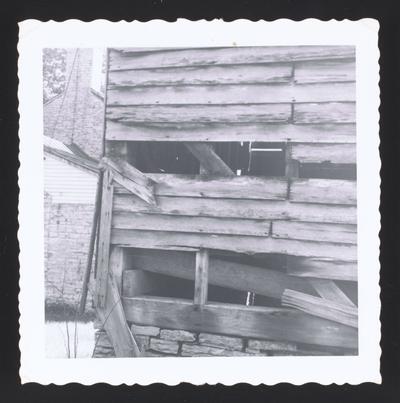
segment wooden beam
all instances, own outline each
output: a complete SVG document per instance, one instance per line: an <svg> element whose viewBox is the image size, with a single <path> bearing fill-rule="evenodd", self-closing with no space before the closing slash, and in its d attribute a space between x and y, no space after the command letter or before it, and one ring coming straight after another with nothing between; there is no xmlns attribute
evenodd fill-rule
<svg viewBox="0 0 400 403"><path fill-rule="evenodd" d="M219 157L213 149L211 145L204 143L185 143L185 145L189 150L199 161L201 166L208 175L216 175L227 176L231 177L235 175L228 165Z"/></svg>
<svg viewBox="0 0 400 403"><path fill-rule="evenodd" d="M170 122L181 123L231 123L287 122L291 116L291 108L290 104L267 104L243 105L203 105L199 104L193 105L160 105L156 104L152 105L140 105L133 108L127 108L123 106L107 106L107 119L124 123L166 123Z"/></svg>
<svg viewBox="0 0 400 403"><path fill-rule="evenodd" d="M287 262L287 274L298 277L327 279L349 281L357 281L357 261L346 261L339 259L328 258L324 259L313 257L309 258L289 256Z"/></svg>
<svg viewBox="0 0 400 403"><path fill-rule="evenodd" d="M214 48L197 48L169 50L164 51L162 50L139 54L112 50L110 52L110 70L143 69L152 68L187 67L197 67L200 65L214 65L241 64L250 65L260 63L277 63L298 61L351 58L355 58L355 47L351 46L300 46L302 47L284 46L271 47L236 47Z"/></svg>
<svg viewBox="0 0 400 403"><path fill-rule="evenodd" d="M96 276L96 294L97 306L104 307L105 305L107 289L107 282L109 267L109 257L110 245L111 229L112 213L113 193L112 174L110 170L106 169L103 177L101 206L99 226L98 249Z"/></svg>
<svg viewBox="0 0 400 403"><path fill-rule="evenodd" d="M113 229L111 240L112 244L127 247L132 247L156 249L175 249L181 247L196 249L205 248L220 250L227 250L242 253L278 253L299 256L338 259L353 261L357 258L357 249L355 245L308 241L303 241L284 239L280 239L269 237L238 236L226 235L190 233L157 231Z"/></svg>
<svg viewBox="0 0 400 403"><path fill-rule="evenodd" d="M228 261L211 257L209 263L208 283L212 285L219 286L241 291L250 291L260 295L272 298L280 299L284 290L289 288L308 293L313 293L313 288L306 279L298 278L286 274L278 270L274 270L264 267L259 267L238 263ZM144 251L136 250L130 253L129 260L129 267L139 268L147 272L162 274L188 280L195 280L195 254L187 252L165 251ZM127 270L124 273L125 282L130 283L131 271Z"/></svg>
<svg viewBox="0 0 400 403"><path fill-rule="evenodd" d="M123 297L122 300L127 319L138 324L148 325L199 332L219 333L249 338L262 338L279 341L289 341L327 346L334 346L346 348L357 348L357 330L337 323L312 316L296 310L281 308L269 308L228 304L208 303L200 309L190 301L156 297L143 297L129 298Z"/></svg>
<svg viewBox="0 0 400 403"><path fill-rule="evenodd" d="M326 319L349 326L356 328L358 327L358 310L352 306L331 301L322 298L311 296L294 290L286 289L282 296L282 305L298 309L309 314Z"/></svg>
<svg viewBox="0 0 400 403"><path fill-rule="evenodd" d="M209 260L209 253L207 249L202 249L196 253L195 281L194 298L194 304L199 305L203 305L207 303L208 289L208 282Z"/></svg>
<svg viewBox="0 0 400 403"><path fill-rule="evenodd" d="M286 200L287 182L286 178L274 177L234 176L225 177L223 176L213 176L193 175L171 174L154 174L150 173L145 175L155 182L154 191L156 196L196 197L201 198L219 198L242 199L277 200ZM115 186L115 194L128 194L127 190L119 186Z"/></svg>
<svg viewBox="0 0 400 403"><path fill-rule="evenodd" d="M173 68L165 69L145 69L132 71L128 70L111 71L109 77L109 88L122 87L154 86L193 85L241 84L286 83L291 79L292 67L290 64L275 64L271 65L257 65L215 66L205 66Z"/></svg>
<svg viewBox="0 0 400 403"><path fill-rule="evenodd" d="M105 329L114 349L116 357L136 357L141 356L140 351L127 323L118 288L114 278L108 273L105 283L107 288L105 303L103 307L98 305L96 307L97 313L101 323L101 327Z"/></svg>
<svg viewBox="0 0 400 403"><path fill-rule="evenodd" d="M335 302L341 304L348 305L354 307L356 306L352 301L339 287L334 281L330 280L323 279L311 278L309 281L321 297L327 300Z"/></svg>
<svg viewBox="0 0 400 403"><path fill-rule="evenodd" d="M321 203L317 204L305 203L292 203L288 201L217 198L185 197L181 197L157 196L157 206L152 206L132 195L115 195L114 200L114 211L179 215L186 216L199 216L240 218L274 220L288 220L323 223L352 224L357 224L357 214L356 207L351 205L331 205L322 203L323 194L321 193ZM346 200L346 194L335 197ZM307 197L306 192L300 191L304 194L303 198Z"/></svg>
<svg viewBox="0 0 400 403"><path fill-rule="evenodd" d="M292 158L302 163L318 163L327 162L335 164L356 164L356 144L313 144L309 143L305 144L298 144L292 145Z"/></svg>
<svg viewBox="0 0 400 403"><path fill-rule="evenodd" d="M187 216L160 214L149 214L120 212L116 211L113 215L112 227L116 229L134 229L158 231L176 231L188 233L218 234L237 235L246 235L268 237L269 235L271 222L268 220L258 220L230 218L202 217ZM314 235L314 240L318 239Z"/></svg>
<svg viewBox="0 0 400 403"><path fill-rule="evenodd" d="M106 135L108 140L119 141L161 141L172 142L179 141L186 142L190 141L195 142L229 142L240 141L285 142L289 140L293 143L297 142L348 143L354 144L356 140L356 131L355 124L319 124L297 125L287 123L256 123L250 124L236 123L167 123L158 124L150 122L146 124L134 123L129 124L123 122L108 120Z"/></svg>
<svg viewBox="0 0 400 403"><path fill-rule="evenodd" d="M351 102L356 100L355 93L355 81L345 83L316 83L304 85L293 85L289 83L279 84L243 84L187 85L153 86L135 86L109 87L107 94L108 106L126 106L149 105L177 105L200 104L206 105L217 104L229 105L248 104L266 104L271 103L275 104L282 103L298 102L302 103L307 102Z"/></svg>
<svg viewBox="0 0 400 403"><path fill-rule="evenodd" d="M351 205L357 205L357 186L356 181L348 180L322 179L296 179L291 182L290 189L290 200L295 202L340 204Z"/></svg>
<svg viewBox="0 0 400 403"><path fill-rule="evenodd" d="M122 159L112 159L104 157L101 162L101 167L111 169L113 173L113 179L122 186L149 204L154 205L156 204L152 181L141 172Z"/></svg>
<svg viewBox="0 0 400 403"><path fill-rule="evenodd" d="M311 240L323 242L331 242L351 244L357 244L357 225L335 224L329 224L305 222L301 222L281 220L273 222L272 236L276 238L285 239Z"/></svg>
<svg viewBox="0 0 400 403"><path fill-rule="evenodd" d="M121 294L122 290L122 276L123 272L126 268L126 250L117 246L112 246L111 249L109 261L109 271L113 277L119 293Z"/></svg>
<svg viewBox="0 0 400 403"><path fill-rule="evenodd" d="M295 63L294 74L294 81L298 84L303 84L327 82L344 82L355 81L356 77L355 76L356 69L354 60L324 60L319 61L299 62Z"/></svg>
<svg viewBox="0 0 400 403"><path fill-rule="evenodd" d="M331 102L329 103L314 103L294 104L294 114L293 119L294 123L299 124L334 123L356 123L356 108L354 102L341 103L339 102Z"/></svg>

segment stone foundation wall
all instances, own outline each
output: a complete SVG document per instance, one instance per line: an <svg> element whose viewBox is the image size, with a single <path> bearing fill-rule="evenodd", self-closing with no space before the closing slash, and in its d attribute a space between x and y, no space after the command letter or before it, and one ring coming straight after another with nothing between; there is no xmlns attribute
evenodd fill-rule
<svg viewBox="0 0 400 403"><path fill-rule="evenodd" d="M294 355L306 355L294 343L229 336L218 334L190 332L182 330L175 330L149 326L132 325L131 328L140 349L145 357L195 357L218 356L271 356ZM98 358L111 357L115 357L113 348L104 330L98 330L96 337L96 346L93 356Z"/></svg>

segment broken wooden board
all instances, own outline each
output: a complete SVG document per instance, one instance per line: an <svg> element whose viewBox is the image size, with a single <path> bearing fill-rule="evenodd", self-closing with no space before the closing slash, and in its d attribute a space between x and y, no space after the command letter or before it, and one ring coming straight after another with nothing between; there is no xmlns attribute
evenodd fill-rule
<svg viewBox="0 0 400 403"><path fill-rule="evenodd" d="M123 297L122 300L127 320L137 324L149 325L191 331L217 333L252 338L262 338L280 341L289 341L347 348L357 348L358 339L357 330L351 327L313 316L294 309L280 308L269 308L229 304L209 303L201 307L194 305L192 301L158 297L143 297L129 298Z"/></svg>
<svg viewBox="0 0 400 403"><path fill-rule="evenodd" d="M298 309L306 313L332 321L356 328L358 327L358 309L348 304L342 304L296 291L288 289L286 289L282 296L282 305Z"/></svg>
<svg viewBox="0 0 400 403"><path fill-rule="evenodd" d="M236 123L231 122L223 123L170 123L166 122L161 124L152 122L144 123L131 123L107 120L106 140L127 141L154 141L211 142L255 141L268 142L285 142L289 140L293 143L297 142L328 143L349 143L354 144L356 140L356 124L318 124L296 125L289 123Z"/></svg>
<svg viewBox="0 0 400 403"><path fill-rule="evenodd" d="M323 279L311 278L309 280L312 285L321 297L330 301L336 302L338 303L355 307L356 306L353 302L342 290L335 282L331 280Z"/></svg>
<svg viewBox="0 0 400 403"><path fill-rule="evenodd" d="M210 285L219 286L241 291L250 291L270 298L281 299L283 292L286 288L290 288L307 293L313 293L313 288L306 279L297 278L271 268L259 267L217 259L211 256L209 263L209 268L208 281ZM161 251L153 250L148 252L135 250L128 259L129 263L128 267L143 270L147 272L155 273L188 280L195 280L195 253L171 251ZM124 275L124 287L133 282L129 279L136 275L130 270L125 270ZM132 296L132 293L125 288L124 296ZM135 287L134 283L131 287Z"/></svg>
<svg viewBox="0 0 400 403"><path fill-rule="evenodd" d="M112 170L113 174L113 179L122 186L135 195L149 204L155 205L156 201L154 195L153 182L141 172L122 159L118 158L111 159L111 158L104 157L101 161L101 166Z"/></svg>

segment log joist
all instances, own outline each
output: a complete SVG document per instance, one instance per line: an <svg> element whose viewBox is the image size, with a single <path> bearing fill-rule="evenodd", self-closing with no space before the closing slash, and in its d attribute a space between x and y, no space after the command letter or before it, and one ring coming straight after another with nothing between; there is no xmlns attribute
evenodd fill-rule
<svg viewBox="0 0 400 403"><path fill-rule="evenodd" d="M304 313L294 309L280 308L253 307L240 305L211 303L206 304L200 309L190 301L158 297L136 297L132 298L122 297L122 302L127 320L138 324L159 326L174 329L181 329L190 331L207 332L239 336L298 342L323 346L334 346L344 348L357 348L357 329Z"/></svg>

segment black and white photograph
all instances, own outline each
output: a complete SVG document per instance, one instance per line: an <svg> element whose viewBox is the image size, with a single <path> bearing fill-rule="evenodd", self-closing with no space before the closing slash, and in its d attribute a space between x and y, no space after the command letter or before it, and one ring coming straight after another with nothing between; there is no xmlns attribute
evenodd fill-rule
<svg viewBox="0 0 400 403"><path fill-rule="evenodd" d="M183 46L141 46L137 39L133 46L101 44L96 46L43 46L41 50L42 130L39 137L42 145L43 265L44 359L87 359L107 368L113 358L138 359L150 368L157 357L173 365L191 358L213 357L215 363L223 357L242 357L275 360L279 358L360 358L360 270L358 249L361 229L367 237L366 222L361 223L358 154L366 149L360 146L358 79L359 60L356 44L304 43L273 45L223 44ZM372 251L376 234L372 231Z"/></svg>

